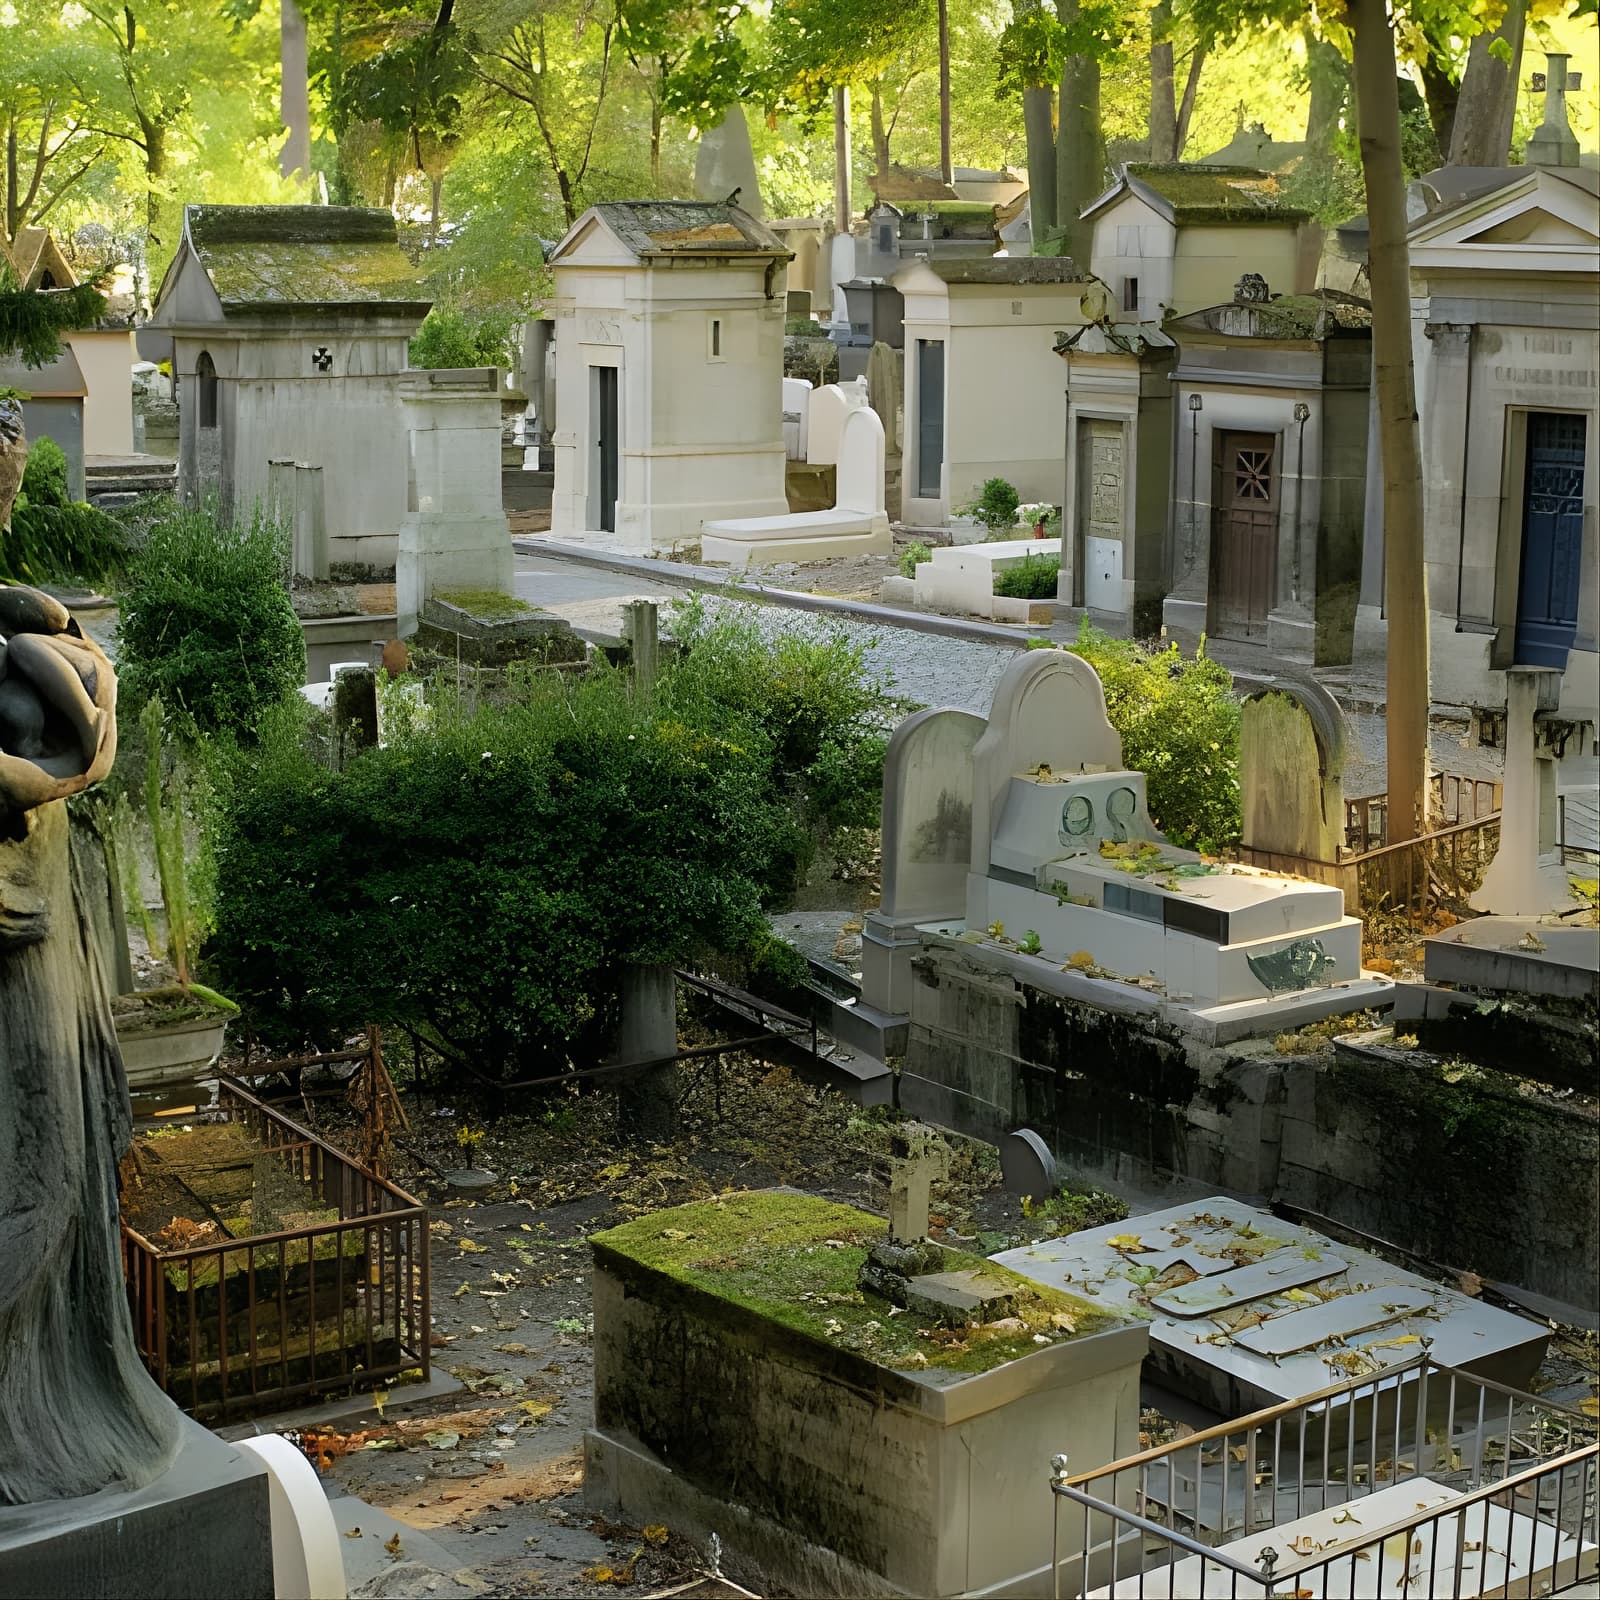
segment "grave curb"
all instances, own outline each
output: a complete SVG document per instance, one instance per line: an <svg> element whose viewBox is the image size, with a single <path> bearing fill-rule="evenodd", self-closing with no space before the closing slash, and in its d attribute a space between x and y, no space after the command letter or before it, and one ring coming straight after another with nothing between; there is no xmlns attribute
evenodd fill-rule
<svg viewBox="0 0 1600 1600"><path fill-rule="evenodd" d="M736 581L720 569L604 552L529 535L513 536L513 548L519 555L548 557L662 583L878 625L889 626L1021 650L1033 639L1051 640L1049 627L1004 627L976 619L968 620Z"/></svg>

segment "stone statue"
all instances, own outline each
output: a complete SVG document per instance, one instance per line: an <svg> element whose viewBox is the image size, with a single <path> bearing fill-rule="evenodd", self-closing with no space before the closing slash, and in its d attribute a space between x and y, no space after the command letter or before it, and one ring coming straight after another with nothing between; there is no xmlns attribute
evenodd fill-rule
<svg viewBox="0 0 1600 1600"><path fill-rule="evenodd" d="M0 585L0 1506L68 1499L110 1488L139 1488L164 1472L178 1448L181 1415L146 1373L134 1342L121 1268L117 1215L117 1165L132 1135L129 1101L108 1003L106 973L88 922L86 884L69 855L66 799L106 776L115 755L115 677L108 659L55 600L30 588Z"/></svg>

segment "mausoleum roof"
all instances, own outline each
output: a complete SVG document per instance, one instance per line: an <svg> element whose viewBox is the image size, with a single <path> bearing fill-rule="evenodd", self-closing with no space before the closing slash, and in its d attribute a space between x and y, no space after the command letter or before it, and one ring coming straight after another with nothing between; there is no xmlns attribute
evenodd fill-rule
<svg viewBox="0 0 1600 1600"><path fill-rule="evenodd" d="M1085 281L1087 276L1070 257L1022 256L914 258L949 285L991 285L1002 286L1062 284Z"/></svg>
<svg viewBox="0 0 1600 1600"><path fill-rule="evenodd" d="M1301 295L1280 295L1265 301L1234 301L1168 319L1167 329L1206 332L1247 339L1320 341L1343 334L1371 333L1371 307L1368 301L1338 290L1325 288Z"/></svg>
<svg viewBox="0 0 1600 1600"><path fill-rule="evenodd" d="M788 257L791 253L781 238L762 222L735 204L726 202L635 200L600 203L590 209L626 248L641 259L746 255ZM555 253L560 254L584 225L581 218Z"/></svg>
<svg viewBox="0 0 1600 1600"><path fill-rule="evenodd" d="M1255 168L1195 163L1128 163L1113 186L1086 207L1080 215L1086 220L1126 192L1136 193L1162 215L1175 223L1230 224L1305 220L1310 213L1283 203L1281 184L1275 174Z"/></svg>
<svg viewBox="0 0 1600 1600"><path fill-rule="evenodd" d="M1136 356L1153 349L1177 349L1177 343L1155 323L1141 322L1105 322L1087 324L1057 333L1054 349L1059 354L1074 351L1081 354L1127 354Z"/></svg>
<svg viewBox="0 0 1600 1600"><path fill-rule="evenodd" d="M9 247L9 258L19 282L24 288L35 289L40 287L44 276L48 272L53 280L52 287L67 288L76 286L78 279L49 230L38 225L19 228ZM0 239L0 251L6 247Z"/></svg>
<svg viewBox="0 0 1600 1600"><path fill-rule="evenodd" d="M395 219L387 209L301 205L220 206L190 205L184 211L184 244L194 253L225 309L391 307L425 311L430 301L419 274L398 247Z"/></svg>

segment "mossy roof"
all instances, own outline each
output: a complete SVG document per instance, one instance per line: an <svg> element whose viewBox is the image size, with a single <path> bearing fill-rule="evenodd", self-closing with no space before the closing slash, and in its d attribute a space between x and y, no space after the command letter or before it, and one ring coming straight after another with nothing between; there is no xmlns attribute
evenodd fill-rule
<svg viewBox="0 0 1600 1600"><path fill-rule="evenodd" d="M858 1287L857 1276L872 1243L888 1232L885 1220L852 1207L788 1191L741 1192L657 1212L590 1237L599 1262L633 1263L835 1349L843 1349L888 1370L948 1383L983 1372L1056 1343L1119 1326L1119 1317L1086 1301L1043 1286L983 1258L948 1249L945 1271L974 1270L1015 1292L1022 1327L932 1330L917 1317Z"/></svg>
<svg viewBox="0 0 1600 1600"><path fill-rule="evenodd" d="M1370 334L1372 319L1370 302L1341 291L1324 288L1306 294L1278 296L1266 302L1230 302L1170 319L1166 325L1170 329L1217 333L1229 337L1260 340L1321 341L1341 335Z"/></svg>
<svg viewBox="0 0 1600 1600"><path fill-rule="evenodd" d="M788 247L768 226L736 205L724 202L636 200L598 203L593 209L628 249L641 258L747 255L789 257Z"/></svg>
<svg viewBox="0 0 1600 1600"><path fill-rule="evenodd" d="M1087 276L1070 257L1028 256L1024 257L959 257L927 260L924 264L939 278L949 285L992 285L997 286L1060 285L1087 281Z"/></svg>
<svg viewBox="0 0 1600 1600"><path fill-rule="evenodd" d="M184 234L226 309L303 307L426 308L429 300L418 273L398 247L395 219L387 209L288 205L233 206L194 205L185 208Z"/></svg>
<svg viewBox="0 0 1600 1600"><path fill-rule="evenodd" d="M1283 203L1280 181L1274 174L1255 168L1191 163L1129 163L1117 183L1083 212L1086 218L1126 189L1131 189L1176 223L1225 223L1304 220L1310 213Z"/></svg>

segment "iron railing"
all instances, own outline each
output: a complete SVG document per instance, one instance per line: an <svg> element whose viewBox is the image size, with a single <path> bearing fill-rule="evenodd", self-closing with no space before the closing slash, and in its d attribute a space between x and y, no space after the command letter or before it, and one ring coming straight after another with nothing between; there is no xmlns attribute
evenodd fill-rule
<svg viewBox="0 0 1600 1600"><path fill-rule="evenodd" d="M1052 1471L1054 1594L1077 1596L1334 1597L1387 1594L1451 1596L1550 1594L1594 1576L1600 1551L1600 1442L1588 1417L1437 1363L1425 1354L1361 1380L1348 1381L1076 1476L1058 1455ZM1275 1535L1296 1522L1303 1532Z"/></svg>
<svg viewBox="0 0 1600 1600"><path fill-rule="evenodd" d="M171 1249L160 1248L123 1223L123 1262L138 1347L150 1373L175 1402L199 1419L224 1420L413 1373L425 1381L430 1367L428 1215L422 1204L226 1079L218 1091L223 1116L249 1129L261 1151L306 1187L307 1210L333 1210L337 1220Z"/></svg>

